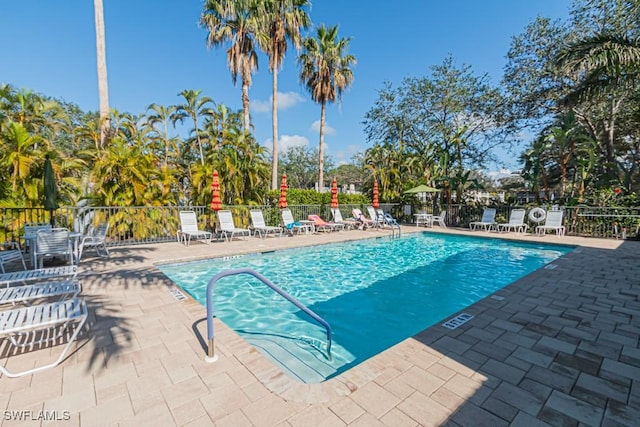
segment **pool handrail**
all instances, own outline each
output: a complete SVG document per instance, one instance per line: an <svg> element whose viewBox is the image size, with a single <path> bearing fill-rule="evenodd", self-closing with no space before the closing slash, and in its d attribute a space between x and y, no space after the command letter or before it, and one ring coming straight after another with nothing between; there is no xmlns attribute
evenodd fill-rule
<svg viewBox="0 0 640 427"><path fill-rule="evenodd" d="M330 361L331 359L332 329L328 322L323 319L292 296L274 284L261 274L249 268L242 268L238 269L225 270L217 274L211 278L207 286L206 298L207 298L206 306L207 310L207 332L208 344L207 355L204 360L207 362L213 362L217 360L217 355L215 354L214 343L213 308L213 302L212 297L215 283L222 278L233 275L246 274L251 275L266 285L307 314L326 329L327 335L327 355Z"/></svg>

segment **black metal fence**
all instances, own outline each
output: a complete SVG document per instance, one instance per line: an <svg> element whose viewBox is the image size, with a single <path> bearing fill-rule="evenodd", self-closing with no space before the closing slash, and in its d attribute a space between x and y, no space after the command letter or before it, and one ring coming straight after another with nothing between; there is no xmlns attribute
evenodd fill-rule
<svg viewBox="0 0 640 427"><path fill-rule="evenodd" d="M110 246L139 244L171 241L176 239L176 232L180 227L179 210L194 210L197 214L200 229L215 230L215 214L206 206L179 207L167 206L146 206L144 207L63 207L53 212L56 226L69 228L74 231L85 232L91 225L95 226L102 222L109 222L108 242ZM628 208L581 207L559 207L565 211L564 220L568 235L604 238L638 238L640 231L640 207ZM24 224L50 222L49 212L41 208L0 208L0 242L20 242ZM246 228L250 226L250 209L261 209L267 225L281 225L281 212L276 206L255 206L224 206L232 211L237 227ZM469 222L480 220L484 208L464 205L452 205L442 208L447 211L445 222L451 227L468 227ZM304 220L310 214L317 214L329 220L332 216L329 205L290 205L294 220ZM414 215L418 210L410 205L381 204L381 208L405 224L414 223ZM511 210L517 207L500 206L496 208L496 222L507 222ZM356 205L340 205L343 218L351 217L351 209L356 208L362 209L366 215L366 206ZM432 207L428 206L421 210L434 214ZM527 218L531 228L537 224Z"/></svg>

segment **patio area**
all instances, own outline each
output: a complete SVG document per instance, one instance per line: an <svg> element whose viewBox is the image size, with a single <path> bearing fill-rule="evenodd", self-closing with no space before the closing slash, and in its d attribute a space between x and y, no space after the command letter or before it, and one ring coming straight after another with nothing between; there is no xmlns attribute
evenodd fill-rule
<svg viewBox="0 0 640 427"><path fill-rule="evenodd" d="M463 311L476 317L452 331L438 324L322 384L304 385L290 378L216 319L216 351L221 358L213 364L205 363L206 309L189 298L179 302L170 291L177 289L154 264L382 236L390 232L356 230L289 237L276 237L184 246L175 242L112 248L110 259L89 256L81 261L78 276L90 311L89 330L83 333L72 354L59 367L21 378L0 378L0 405L4 411L0 425L54 425L103 426L107 425L326 426L528 426L545 425L634 426L640 418L640 243L631 241L475 232L471 235L578 245L577 249L552 263L557 267L539 269ZM2 342L2 363L14 368L28 367L48 361L60 348L36 351L6 359L6 342ZM469 234L469 230L420 228L403 225L401 233L422 232Z"/></svg>

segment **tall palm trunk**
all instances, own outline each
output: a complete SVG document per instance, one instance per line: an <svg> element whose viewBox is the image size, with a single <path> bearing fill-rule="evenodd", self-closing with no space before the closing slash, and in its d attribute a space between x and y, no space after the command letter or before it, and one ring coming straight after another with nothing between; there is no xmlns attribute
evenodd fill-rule
<svg viewBox="0 0 640 427"><path fill-rule="evenodd" d="M318 188L319 193L324 191L324 170L323 172L324 164L324 131L325 127L326 107L326 101L323 100L321 103L321 117L320 121L319 142L319 165Z"/></svg>
<svg viewBox="0 0 640 427"><path fill-rule="evenodd" d="M250 130L250 117L249 110L250 106L249 97L249 86L247 82L243 82L242 89L242 102L243 106L244 124L244 130L248 133Z"/></svg>
<svg viewBox="0 0 640 427"><path fill-rule="evenodd" d="M272 162L272 175L271 190L278 190L278 128L277 105L277 89L278 83L277 79L278 71L276 66L274 66L272 72L272 83L273 87L272 102L272 120L273 142L273 148L272 153L273 157Z"/></svg>
<svg viewBox="0 0 640 427"><path fill-rule="evenodd" d="M103 9L103 0L94 0L95 25L96 33L97 72L98 76L99 102L100 130L100 146L104 147L109 127L109 111L108 84L106 60L105 35Z"/></svg>

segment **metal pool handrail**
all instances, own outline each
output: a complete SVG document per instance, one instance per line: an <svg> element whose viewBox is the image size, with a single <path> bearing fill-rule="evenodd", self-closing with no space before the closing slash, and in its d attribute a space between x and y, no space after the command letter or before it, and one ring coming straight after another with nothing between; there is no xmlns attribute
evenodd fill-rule
<svg viewBox="0 0 640 427"><path fill-rule="evenodd" d="M217 355L215 354L214 343L213 308L213 303L212 296L215 283L222 278L233 275L248 274L256 278L307 314L326 329L327 335L327 354L330 360L331 358L332 331L328 322L323 319L296 299L271 282L259 273L249 268L242 268L240 269L226 270L219 273L212 277L208 283L206 295L207 299L207 324L208 346L207 356L205 358L205 362L213 362L217 360Z"/></svg>

